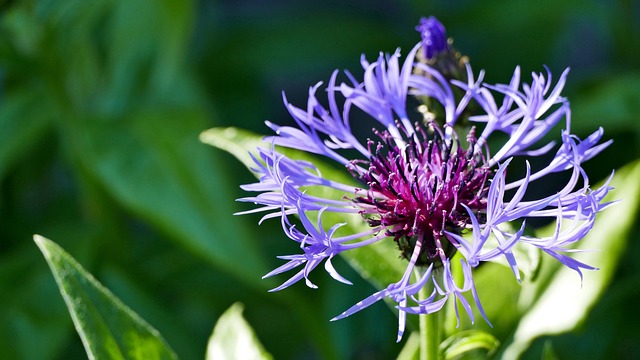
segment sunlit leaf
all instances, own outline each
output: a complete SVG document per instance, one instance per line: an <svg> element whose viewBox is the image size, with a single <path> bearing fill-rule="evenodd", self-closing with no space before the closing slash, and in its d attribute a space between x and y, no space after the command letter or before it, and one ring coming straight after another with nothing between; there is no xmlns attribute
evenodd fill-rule
<svg viewBox="0 0 640 360"><path fill-rule="evenodd" d="M55 243L36 234L34 240L42 252L50 267L89 358L98 359L177 359L175 354L162 338L159 333L113 295L67 253Z"/></svg>
<svg viewBox="0 0 640 360"><path fill-rule="evenodd" d="M207 360L272 360L271 356L263 347L258 340L253 330L243 317L242 314L243 306L237 302L229 308L219 319L209 340L206 357Z"/></svg>
<svg viewBox="0 0 640 360"><path fill-rule="evenodd" d="M537 299L531 291L525 292L523 287L523 296L520 303L527 311L516 329L513 340L504 354L506 358L518 358L528 347L534 339L542 335L562 333L573 329L582 322L612 279L617 263L623 252L630 230L635 223L640 201L640 184L637 180L640 176L640 162L636 162L617 171L611 185L615 188L604 201L618 199L622 201L599 214L594 227L580 243L580 248L594 250L576 255L579 260L601 269L596 271L584 271L584 281L580 280L578 274L566 267L562 267L552 275L548 284L543 281L539 286L544 290ZM531 290L536 290L533 285Z"/></svg>

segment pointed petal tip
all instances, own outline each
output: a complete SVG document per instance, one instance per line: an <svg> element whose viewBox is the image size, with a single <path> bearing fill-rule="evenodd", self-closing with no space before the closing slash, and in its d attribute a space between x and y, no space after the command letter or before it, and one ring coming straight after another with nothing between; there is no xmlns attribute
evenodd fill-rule
<svg viewBox="0 0 640 360"><path fill-rule="evenodd" d="M403 334L403 332L401 333L399 332L396 339L396 343L398 343L402 340L404 332Z"/></svg>

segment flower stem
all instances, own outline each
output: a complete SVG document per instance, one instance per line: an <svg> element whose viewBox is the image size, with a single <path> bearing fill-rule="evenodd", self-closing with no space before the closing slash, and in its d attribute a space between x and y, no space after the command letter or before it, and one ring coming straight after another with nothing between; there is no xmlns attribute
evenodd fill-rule
<svg viewBox="0 0 640 360"><path fill-rule="evenodd" d="M439 346L441 342L441 328L443 324L439 315L438 312L430 314L420 314L419 317L420 341L420 360L435 360L439 359ZM419 299L424 301L428 296L428 290L426 286L419 291ZM417 277L420 272L416 272Z"/></svg>
<svg viewBox="0 0 640 360"><path fill-rule="evenodd" d="M422 314L420 319L422 331L422 338L425 343L421 348L421 360L437 360L439 357L440 333L440 324L438 312L430 314Z"/></svg>

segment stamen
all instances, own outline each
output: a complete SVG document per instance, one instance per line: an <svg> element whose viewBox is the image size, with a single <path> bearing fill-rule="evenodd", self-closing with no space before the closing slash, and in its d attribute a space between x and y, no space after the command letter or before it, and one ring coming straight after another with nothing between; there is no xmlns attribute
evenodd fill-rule
<svg viewBox="0 0 640 360"><path fill-rule="evenodd" d="M365 196L357 196L351 201L367 210L359 212L370 227L384 228L386 235L393 237L404 257L410 260L419 239L423 244L415 261L418 266L441 266L446 256L454 254L457 249L447 241L448 246L443 247L441 239L446 231L458 234L472 223L469 214L462 204L479 216L486 207L487 181L492 175L481 154L475 154L475 135L470 133L466 138L471 140L467 151L460 145L457 134L453 133L450 141L443 140L444 133L435 122L430 122L428 136L423 127L416 127L416 131L406 145L399 146L388 131L373 131L380 138L375 152L362 168L369 168L367 172L351 172L355 177L370 187ZM375 142L368 140L369 149ZM403 125L397 124L401 132Z"/></svg>

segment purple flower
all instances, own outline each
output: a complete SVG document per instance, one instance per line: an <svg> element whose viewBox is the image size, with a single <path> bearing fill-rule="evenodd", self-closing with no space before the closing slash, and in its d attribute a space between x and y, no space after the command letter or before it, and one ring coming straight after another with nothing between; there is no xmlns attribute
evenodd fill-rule
<svg viewBox="0 0 640 360"><path fill-rule="evenodd" d="M415 29L420 33L422 40L422 46L425 58L429 60L433 59L438 54L450 48L449 46L446 34L446 28L434 17L432 16L428 18L421 18L419 24Z"/></svg>
<svg viewBox="0 0 640 360"><path fill-rule="evenodd" d="M533 75L530 83L522 83L520 69L516 68L509 84L490 85L483 82L484 72L475 77L470 65L466 65L465 81L449 80L433 67L415 60L416 53L424 43L416 45L402 62L399 50L370 63L363 59L364 77L362 83L349 73L347 83L337 84L338 71L333 73L326 88L328 106L323 105L316 95L321 83L310 88L307 107L299 108L285 101L286 106L296 123L296 127L268 124L277 134L267 139L274 145L258 150L254 171L261 177L258 183L243 186L243 190L261 192L256 196L238 199L262 206L243 213L266 212L263 219L280 218L285 235L299 244L300 254L279 257L287 262L264 277L299 269L292 277L272 291L281 290L302 279L311 287L316 287L309 279L310 272L320 265L337 281L351 284L336 271L331 261L338 254L380 241L394 241L408 266L400 279L351 307L333 320L342 319L384 298L396 301L400 319L398 341L403 335L407 314L427 314L439 311L449 299L461 305L473 321L472 305L463 295L469 291L480 314L487 320L474 285L473 269L483 262L505 257L518 281L521 275L512 249L519 243L537 247L581 275L582 269L595 269L566 255L574 251L571 245L584 237L592 227L597 213L608 206L602 200L611 188L607 185L593 191L581 164L603 150L611 141L599 144L602 128L583 140L570 133L570 105L561 94L569 70L564 71L554 85L550 71ZM278 152L276 145L324 156L334 161L354 178L351 184L324 177L312 163L291 158ZM526 219L549 218L557 224L553 236L541 238L525 235ZM326 222L327 213L356 214L362 223L361 232L346 235L336 231L346 224ZM568 182L537 198L527 190L531 187L549 188L541 179L555 172L570 173ZM440 48L445 29L433 18L421 21L423 36L428 31L434 51ZM351 129L352 110L363 113L371 119L372 133L355 135ZM430 112L423 119L410 119L410 98L429 99ZM542 156L549 160L546 166L533 170L527 159ZM558 130L562 143L545 142L545 136L562 125L565 130ZM455 282L452 272L455 265L463 274L463 284ZM496 148L489 139L498 134L507 140ZM416 294L424 287L431 289L430 296L421 300ZM460 265L451 261L456 253L461 254ZM516 163L527 170L518 177ZM290 215L297 215L299 222L293 223Z"/></svg>

